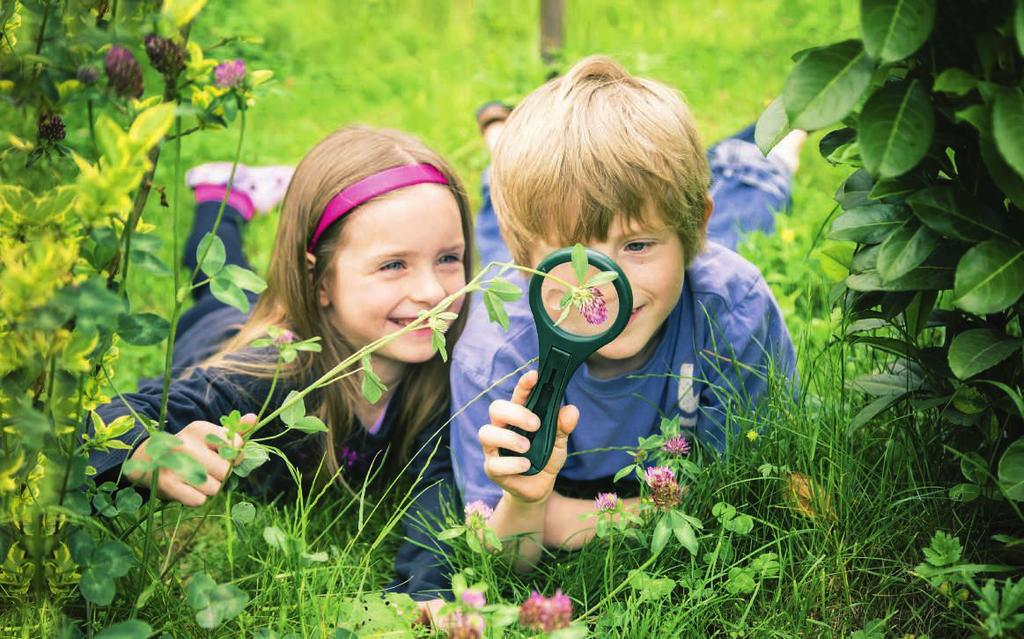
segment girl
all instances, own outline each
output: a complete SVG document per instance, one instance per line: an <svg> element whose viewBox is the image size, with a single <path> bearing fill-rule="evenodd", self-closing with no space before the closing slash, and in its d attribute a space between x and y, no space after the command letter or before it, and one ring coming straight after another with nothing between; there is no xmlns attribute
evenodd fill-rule
<svg viewBox="0 0 1024 639"><path fill-rule="evenodd" d="M314 147L297 166L285 196L267 280L268 287L248 316L216 300L206 286L195 289L196 303L182 319L174 356L175 379L170 388L166 430L181 439L181 449L206 467L207 483L193 487L167 469L158 474L159 495L194 507L217 493L232 470L206 436L225 436L217 420L233 410L259 414L269 393L269 407L278 407L290 391L306 387L356 350L399 329L464 286L470 276L471 216L466 193L448 163L413 137L400 132L353 126L334 132ZM407 333L374 353L371 365L388 390L375 405L362 398L358 376L350 376L305 397L307 410L328 425L327 434L304 435L273 421L258 432L260 438L278 435L272 441L302 473L303 482L339 473L342 480L360 485L371 465L385 467L384 478L406 465L415 477L427 466L415 491L421 493L407 513L407 523L439 511L451 470L446 433L438 431L448 418L448 366L432 348L430 328ZM228 262L245 266L238 230L253 213L254 201L266 209L274 206L274 183L287 183L287 167L236 171L235 187L227 193L227 168L207 165L189 173L197 198L196 220L186 250L186 265L195 268L195 248L212 225L225 194L229 195L218 233L225 245ZM435 597L445 587L436 558L421 546L437 544L407 524L408 540L395 561L401 588L420 599ZM272 385L278 351L248 346L271 328L286 329L283 339L321 337L322 353L301 352ZM161 383L147 382L134 392L97 410L106 423L132 410L154 420L160 415ZM137 444L133 450L95 454L89 462L97 469L97 483L117 476L125 459L146 459L146 432L138 422L122 439ZM257 491L272 495L288 488L290 479L283 462L275 457L249 479ZM453 342L463 329L465 313L461 313L446 333ZM127 479L146 487L150 477L128 474ZM448 310L460 312L461 299Z"/></svg>

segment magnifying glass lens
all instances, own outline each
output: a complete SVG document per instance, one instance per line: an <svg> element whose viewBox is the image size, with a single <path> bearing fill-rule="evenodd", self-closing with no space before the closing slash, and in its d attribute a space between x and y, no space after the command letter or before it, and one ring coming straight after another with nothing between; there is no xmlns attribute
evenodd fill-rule
<svg viewBox="0 0 1024 639"><path fill-rule="evenodd" d="M582 337L590 337L599 335L607 331L615 321L619 311L619 298L614 283L606 281L607 277L599 275L602 271L590 264L579 290L572 289L581 285L571 263L564 263L556 266L550 270L541 287L541 294L544 310L559 329L566 333Z"/></svg>

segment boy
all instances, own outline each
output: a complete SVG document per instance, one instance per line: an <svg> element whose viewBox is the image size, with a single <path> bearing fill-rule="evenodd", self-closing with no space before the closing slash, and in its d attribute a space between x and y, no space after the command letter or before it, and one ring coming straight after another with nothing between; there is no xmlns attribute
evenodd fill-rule
<svg viewBox="0 0 1024 639"><path fill-rule="evenodd" d="M451 446L457 484L467 505L479 500L495 509L487 522L502 537L520 535L518 562L525 568L537 560L542 546L576 548L592 534L581 519L594 510L592 498L601 489L638 494L638 485L612 486L612 476L632 460L625 450L571 453L636 445L639 438L657 432L661 416L679 416L681 425L721 452L726 440L725 414L735 401L753 402L767 390L769 373L794 374L795 354L777 305L758 270L732 251L704 241L712 208L708 165L689 111L676 92L658 83L633 77L609 58L595 56L581 61L564 76L539 87L515 109L495 147L490 179L500 230L516 262L533 267L554 248L580 242L608 255L621 266L632 286L635 310L624 332L589 359L568 384L554 452L545 470L533 476L520 475L529 465L521 456L500 457L498 448L523 453L528 441L507 427L535 430L539 420L522 406L536 380L536 372L489 387L537 356L536 330L525 299L509 306L510 331L488 322L483 308L475 307L452 359L452 407L466 407L451 423Z"/></svg>

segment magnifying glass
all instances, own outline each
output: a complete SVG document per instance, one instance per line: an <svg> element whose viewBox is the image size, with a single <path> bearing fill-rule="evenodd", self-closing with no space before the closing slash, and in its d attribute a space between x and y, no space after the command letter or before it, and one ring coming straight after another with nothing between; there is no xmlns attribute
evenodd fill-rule
<svg viewBox="0 0 1024 639"><path fill-rule="evenodd" d="M557 418L568 382L579 366L596 351L616 338L626 326L632 313L632 293L627 278L615 262L600 252L585 249L587 266L584 271L581 259L574 267L571 248L562 248L548 255L536 269L549 276L533 275L529 289L529 301L537 329L539 348L539 378L524 406L540 418L541 427L533 433L510 427L531 441L530 450L524 455L532 465L523 475L534 475L544 468L551 456L557 431ZM573 286L587 286L582 292L572 297ZM500 455L510 456L519 454L500 448Z"/></svg>

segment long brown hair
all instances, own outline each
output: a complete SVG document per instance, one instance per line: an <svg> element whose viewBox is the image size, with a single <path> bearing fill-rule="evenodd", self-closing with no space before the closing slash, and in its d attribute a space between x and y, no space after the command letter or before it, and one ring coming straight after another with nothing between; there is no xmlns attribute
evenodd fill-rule
<svg viewBox="0 0 1024 639"><path fill-rule="evenodd" d="M322 353L303 353L281 373L283 379L313 381L358 350L336 329L327 311L319 304L317 291L334 286L336 251L341 250L340 239L349 216L342 217L322 234L314 250L315 266L309 267L306 248L323 212L331 198L350 185L373 174L395 166L424 163L434 166L447 178L448 186L458 205L465 244L464 267L467 282L472 277L472 216L466 191L448 163L414 136L399 131L356 125L336 130L320 142L299 162L284 199L267 278L268 285L241 330L205 365L262 377L273 376L274 362L259 362L227 356L246 349L253 340L265 336L269 326L287 327L302 339L321 336ZM399 382L403 399L391 435L390 462L407 460L412 442L423 427L441 417L448 407L449 387L448 366L437 353L428 362L407 365ZM332 476L339 476L338 448L348 439L355 421L355 405L362 400L358 376L348 376L315 394L319 402L313 408L329 429L322 440L327 468ZM446 333L449 350L459 336L468 316L468 297L459 316Z"/></svg>

